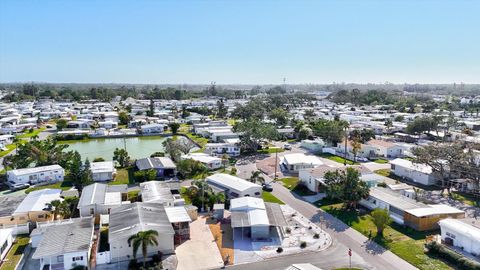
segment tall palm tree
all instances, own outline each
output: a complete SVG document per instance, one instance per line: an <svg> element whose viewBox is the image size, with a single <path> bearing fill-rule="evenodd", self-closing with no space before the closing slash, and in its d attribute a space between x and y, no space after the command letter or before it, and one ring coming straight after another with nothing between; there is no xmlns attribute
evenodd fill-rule
<svg viewBox="0 0 480 270"><path fill-rule="evenodd" d="M132 246L133 250L133 255L136 260L136 258L137 252L140 247L142 248L143 262L143 268L147 267L146 266L146 262L148 245L149 246L158 246L158 242L157 235L158 237L158 232L154 230L146 230L148 231L143 231L139 232L136 234L131 236L128 240L128 244Z"/></svg>
<svg viewBox="0 0 480 270"><path fill-rule="evenodd" d="M252 172L252 174L249 180L250 180L250 182L256 183L258 182L262 184L265 182L264 176L263 178L261 175L261 171L257 170L257 171Z"/></svg>
<svg viewBox="0 0 480 270"><path fill-rule="evenodd" d="M62 202L59 200L54 200L49 203L47 203L47 207L50 208L52 213L54 217L54 220L56 220L59 213L60 213Z"/></svg>

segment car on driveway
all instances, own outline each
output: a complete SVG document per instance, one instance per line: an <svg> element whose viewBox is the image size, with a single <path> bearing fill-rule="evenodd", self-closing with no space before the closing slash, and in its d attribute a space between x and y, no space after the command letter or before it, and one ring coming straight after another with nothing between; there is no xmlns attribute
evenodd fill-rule
<svg viewBox="0 0 480 270"><path fill-rule="evenodd" d="M282 147L286 150L291 150L292 149L292 145L288 144L286 144Z"/></svg>
<svg viewBox="0 0 480 270"><path fill-rule="evenodd" d="M263 184L262 185L262 190L269 192L273 191L273 186L269 183L265 183Z"/></svg>
<svg viewBox="0 0 480 270"><path fill-rule="evenodd" d="M9 182L8 184L9 186L11 191L16 191L28 188L31 186L28 184L23 184L21 183L17 184Z"/></svg>

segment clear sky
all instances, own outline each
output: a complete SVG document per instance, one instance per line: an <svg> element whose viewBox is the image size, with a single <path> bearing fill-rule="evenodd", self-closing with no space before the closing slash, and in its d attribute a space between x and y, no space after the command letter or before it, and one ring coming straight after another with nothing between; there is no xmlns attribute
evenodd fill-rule
<svg viewBox="0 0 480 270"><path fill-rule="evenodd" d="M217 84L236 83L281 83L285 76L288 83L323 83L340 82L449 83L453 82L480 83L480 1L423 1L419 0L405 1L268 1L264 0L250 1L132 1L83 0L79 1L41 1L1 0L0 5L0 82L14 82L37 81L45 82L156 83L208 83L215 80Z"/></svg>

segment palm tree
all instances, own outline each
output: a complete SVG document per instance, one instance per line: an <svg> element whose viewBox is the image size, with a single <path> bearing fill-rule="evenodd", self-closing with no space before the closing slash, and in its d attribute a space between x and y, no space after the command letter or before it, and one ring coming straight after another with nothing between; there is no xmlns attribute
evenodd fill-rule
<svg viewBox="0 0 480 270"><path fill-rule="evenodd" d="M379 208L378 208L371 212L372 220L374 224L377 228L377 236L383 236L383 232L386 226L387 226L391 223L391 219L387 210Z"/></svg>
<svg viewBox="0 0 480 270"><path fill-rule="evenodd" d="M266 181L265 180L261 175L261 171L257 170L257 171L252 172L252 174L249 180L254 183L258 182L262 183Z"/></svg>
<svg viewBox="0 0 480 270"><path fill-rule="evenodd" d="M145 270L146 264L147 252L148 246L158 246L158 242L157 235L158 237L158 232L154 230L146 230L148 231L143 231L136 233L138 234L133 235L128 238L128 244L132 246L134 259L136 259L137 252L140 247L142 248L143 262L143 267Z"/></svg>
<svg viewBox="0 0 480 270"><path fill-rule="evenodd" d="M50 208L54 217L54 220L56 220L59 213L60 213L62 202L59 200L54 200L46 204L48 208Z"/></svg>

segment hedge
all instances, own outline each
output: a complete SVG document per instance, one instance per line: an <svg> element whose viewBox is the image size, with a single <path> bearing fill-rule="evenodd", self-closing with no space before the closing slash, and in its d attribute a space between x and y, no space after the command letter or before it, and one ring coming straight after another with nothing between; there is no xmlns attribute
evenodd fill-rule
<svg viewBox="0 0 480 270"><path fill-rule="evenodd" d="M442 245L433 241L425 245L429 253L436 255L445 259L449 262L453 264L460 269L471 270L480 270L480 263L469 259L466 257Z"/></svg>

